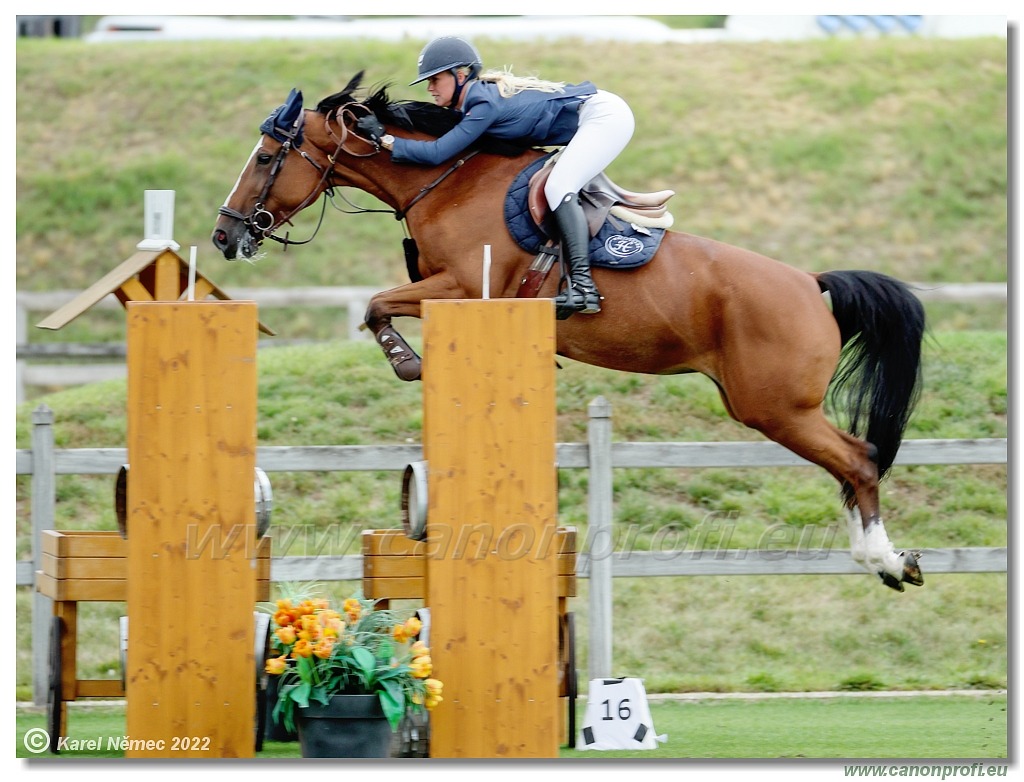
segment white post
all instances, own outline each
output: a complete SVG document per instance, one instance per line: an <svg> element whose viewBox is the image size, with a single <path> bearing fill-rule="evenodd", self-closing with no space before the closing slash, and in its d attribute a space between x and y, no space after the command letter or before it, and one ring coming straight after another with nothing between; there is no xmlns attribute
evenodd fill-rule
<svg viewBox="0 0 1024 782"><path fill-rule="evenodd" d="M612 523L613 493L611 450L611 404L600 395L588 405L589 424L588 429L589 459L588 490L588 541L586 547L589 560L589 616L590 630L588 671L590 680L613 677L612 646L612 562L614 554L614 544Z"/></svg>
<svg viewBox="0 0 1024 782"><path fill-rule="evenodd" d="M195 301L195 295L196 268L197 252L197 246L190 246L190 256L188 273L187 294L187 301Z"/></svg>
<svg viewBox="0 0 1024 782"><path fill-rule="evenodd" d="M137 248L141 250L157 250L170 249L176 251L181 246L173 240L175 190L145 190L144 195L144 240L137 244Z"/></svg>
<svg viewBox="0 0 1024 782"><path fill-rule="evenodd" d="M33 574L42 568L42 530L54 528L56 486L55 482L53 411L45 405L41 405L32 412L32 500L31 505ZM32 632L33 674L32 679L33 699L34 705L46 705L49 677L50 629L53 615L53 604L50 598L35 590L35 579L33 575L32 618Z"/></svg>
<svg viewBox="0 0 1024 782"><path fill-rule="evenodd" d="M488 243L484 248L482 279L482 299L490 299L490 281L491 259L491 247Z"/></svg>

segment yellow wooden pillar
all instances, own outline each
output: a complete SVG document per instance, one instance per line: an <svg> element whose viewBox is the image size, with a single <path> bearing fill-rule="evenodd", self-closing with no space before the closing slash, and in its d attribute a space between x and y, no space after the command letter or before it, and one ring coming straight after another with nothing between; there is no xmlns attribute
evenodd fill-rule
<svg viewBox="0 0 1024 782"><path fill-rule="evenodd" d="M127 608L130 618L126 673L127 757L252 757L254 752L255 686L254 611L257 585L254 487L257 384L256 358L257 308L253 302L132 302L128 304L128 375Z"/></svg>
<svg viewBox="0 0 1024 782"><path fill-rule="evenodd" d="M556 757L560 736L558 678L556 531L557 527L555 365L555 320L551 300L499 299L423 302L424 454L428 464L426 604L431 610L431 649L435 675L444 682L444 701L432 714L431 757Z"/></svg>

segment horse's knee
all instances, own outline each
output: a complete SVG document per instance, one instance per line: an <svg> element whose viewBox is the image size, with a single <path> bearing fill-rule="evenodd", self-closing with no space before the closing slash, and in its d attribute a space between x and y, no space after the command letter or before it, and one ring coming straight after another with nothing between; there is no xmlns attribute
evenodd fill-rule
<svg viewBox="0 0 1024 782"><path fill-rule="evenodd" d="M371 332L376 333L384 326L388 324L390 320L377 297L373 297L370 301L364 315L364 322Z"/></svg>

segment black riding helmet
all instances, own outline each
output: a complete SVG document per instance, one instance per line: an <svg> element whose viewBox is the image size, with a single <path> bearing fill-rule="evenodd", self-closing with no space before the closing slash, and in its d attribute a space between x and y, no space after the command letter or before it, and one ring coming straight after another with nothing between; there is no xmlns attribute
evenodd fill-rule
<svg viewBox="0 0 1024 782"><path fill-rule="evenodd" d="M436 39L427 44L420 53L418 61L418 78L409 85L417 84L441 72L467 66L470 70L469 76L472 80L478 75L482 67L482 61L479 54L473 45L462 39L454 36L444 36Z"/></svg>

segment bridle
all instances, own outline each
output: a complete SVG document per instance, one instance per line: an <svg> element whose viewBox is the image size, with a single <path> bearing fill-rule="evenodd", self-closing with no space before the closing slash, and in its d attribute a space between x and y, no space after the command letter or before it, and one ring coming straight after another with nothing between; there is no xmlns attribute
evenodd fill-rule
<svg viewBox="0 0 1024 782"><path fill-rule="evenodd" d="M288 129L277 126L274 131L284 138L271 165L270 172L251 213L246 215L226 205L219 207L218 213L241 221L258 243L268 238L284 245L301 245L311 242L320 230L326 210L327 201L334 198L334 186L330 181L339 156L343 152L351 157L364 158L379 154L382 148L372 140L363 137L350 129L349 124L363 115L372 113L371 109L362 103L354 101L341 105L325 115L325 129L329 137L336 142L335 152L327 155L328 166L319 164L301 147L306 112L302 110L292 127ZM309 194L286 215L278 219L265 206L271 190L289 152L294 150L320 173L320 179ZM315 200L321 191L324 195L324 203L318 223L311 236L305 240L291 240L287 233L283 239L275 234L282 225L292 225L291 219ZM454 163L438 177L419 191L404 208L396 210L388 209L371 209L357 206L342 195L342 199L351 207L351 211L338 209L347 213L389 213L402 222L410 209L471 158L480 150L472 150ZM370 146L370 152L354 151L346 146L350 136ZM332 127L332 119L341 132L339 136Z"/></svg>

